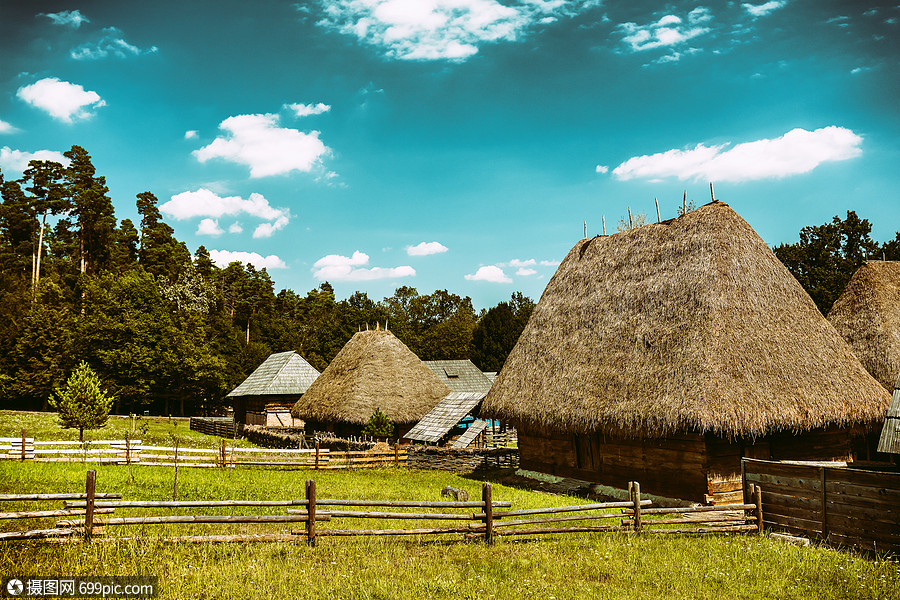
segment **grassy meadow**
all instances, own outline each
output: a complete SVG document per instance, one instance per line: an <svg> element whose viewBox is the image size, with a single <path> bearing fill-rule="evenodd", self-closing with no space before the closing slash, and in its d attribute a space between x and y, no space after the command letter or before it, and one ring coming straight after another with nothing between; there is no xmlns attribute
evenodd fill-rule
<svg viewBox="0 0 900 600"><path fill-rule="evenodd" d="M302 523L191 525L187 524L109 526L105 537L151 537L143 540L54 543L43 541L0 542L0 576L158 575L161 598L339 598L344 599L475 598L564 600L580 598L679 599L875 599L900 598L900 564L895 559L874 559L820 547L799 548L771 538L745 534L703 537L634 535L611 533L499 538L492 547L459 535L361 538L323 537L313 549L302 543L167 544L154 537L194 534L283 533L302 528ZM441 500L440 489L447 485L467 490L473 499L480 498L481 481L453 474L393 468L347 471L179 468L177 491L179 499L303 499L305 480L315 478L319 498ZM78 463L45 463L0 461L0 493L81 492L84 488L86 466ZM133 482L126 466L87 465L97 470L97 492L122 492L124 499L171 500L175 469L168 467L133 466ZM494 500L511 500L514 509L582 503L577 499L494 485ZM189 509L143 508L117 509L115 516L178 514L284 514L281 506ZM418 521L388 522L341 519L317 524L318 529L420 526ZM56 518L25 521L0 520L0 531L52 527ZM36 510L62 507L60 502L4 502L3 510ZM201 445L215 445L213 437Z"/></svg>

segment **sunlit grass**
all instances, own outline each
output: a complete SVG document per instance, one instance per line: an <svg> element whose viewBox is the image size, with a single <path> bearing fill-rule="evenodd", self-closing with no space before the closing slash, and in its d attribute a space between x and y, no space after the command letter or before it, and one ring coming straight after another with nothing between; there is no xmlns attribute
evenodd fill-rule
<svg viewBox="0 0 900 600"><path fill-rule="evenodd" d="M405 598L518 598L569 599L584 598L711 599L900 598L900 565L890 560L875 560L823 548L798 548L770 538L748 535L704 537L633 535L616 533L534 537L527 539L499 538L493 547L460 536L387 538L321 538L314 549L302 543L204 544L166 544L156 540L57 544L36 541L0 543L0 573L39 575L154 575L160 578L162 598L335 598L358 599ZM178 474L179 499L276 499L303 498L305 480L316 478L319 498L394 499L441 500L440 489L447 484L467 490L473 499L480 498L481 482L451 474L394 469L339 471L181 468ZM0 463L0 493L81 491L84 487L85 467L78 464ZM97 466L98 491L121 491L127 499L171 499L174 474L172 467L134 467L135 482L130 482L126 466ZM286 532L300 524L230 525L108 526L107 537L254 532ZM577 499L525 491L494 484L494 500L511 500L516 509L577 503ZM319 528L371 527L373 521L344 521L319 524ZM278 514L284 509L240 508L227 511L232 514ZM158 508L121 510L117 514L177 514ZM183 509L178 514L223 513L221 509ZM21 527L23 522L0 521L3 531ZM412 525L410 521L391 523L392 528Z"/></svg>

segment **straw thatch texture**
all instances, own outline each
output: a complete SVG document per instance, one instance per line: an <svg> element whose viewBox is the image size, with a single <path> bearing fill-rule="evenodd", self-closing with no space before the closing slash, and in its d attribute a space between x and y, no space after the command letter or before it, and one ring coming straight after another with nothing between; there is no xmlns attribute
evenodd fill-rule
<svg viewBox="0 0 900 600"><path fill-rule="evenodd" d="M889 391L893 391L895 381L900 371L900 262L871 261L864 264L855 272L841 295L828 313L828 319L851 347L865 368Z"/></svg>
<svg viewBox="0 0 900 600"><path fill-rule="evenodd" d="M293 351L272 354L237 387L227 395L233 398L244 396L295 395L303 394L319 375L318 370L313 367L301 356Z"/></svg>
<svg viewBox="0 0 900 600"><path fill-rule="evenodd" d="M420 359L389 331L361 331L352 337L291 410L292 415L310 421L366 424L377 407L394 423L412 423L420 420L451 391Z"/></svg>
<svg viewBox="0 0 900 600"><path fill-rule="evenodd" d="M709 432L726 436L758 436L778 430L800 431L830 425L869 423L883 419L890 397L865 370L842 339L819 312L811 299L751 227L724 203L714 202L676 219L609 236L582 240L570 251L547 286L526 327L484 402L483 413L516 423L575 432L604 431L617 434L658 435L679 431Z"/></svg>

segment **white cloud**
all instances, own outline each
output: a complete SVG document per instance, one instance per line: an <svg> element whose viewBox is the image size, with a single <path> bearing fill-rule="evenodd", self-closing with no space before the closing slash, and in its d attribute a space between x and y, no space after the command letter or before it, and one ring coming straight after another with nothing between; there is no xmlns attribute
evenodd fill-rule
<svg viewBox="0 0 900 600"><path fill-rule="evenodd" d="M422 242L415 246L407 246L406 251L409 256L423 256L447 252L448 248L436 241L432 242Z"/></svg>
<svg viewBox="0 0 900 600"><path fill-rule="evenodd" d="M230 215L246 214L270 221L275 220L288 214L288 209L273 208L265 197L257 193L251 193L249 199L244 199L239 196L222 197L205 188L200 188L195 192L188 191L172 196L171 200L161 205L160 210L178 220L182 220L201 216L218 217Z"/></svg>
<svg viewBox="0 0 900 600"><path fill-rule="evenodd" d="M102 30L102 35L98 41L82 44L70 51L70 56L76 60L97 60L111 56L122 59L132 56L155 53L159 49L155 46L144 50L126 41L123 36L123 32L115 27L109 27Z"/></svg>
<svg viewBox="0 0 900 600"><path fill-rule="evenodd" d="M43 16L48 18L56 25L65 26L69 26L76 29L80 27L81 24L90 22L88 18L81 14L79 10L75 10L73 11L62 11L58 13L39 13L38 16Z"/></svg>
<svg viewBox="0 0 900 600"><path fill-rule="evenodd" d="M218 221L210 218L201 219L196 232L197 235L203 235L218 236L224 233L224 230L219 227Z"/></svg>
<svg viewBox="0 0 900 600"><path fill-rule="evenodd" d="M316 104L290 104L285 106L293 111L297 117L302 117L322 114L331 110L331 106L323 103Z"/></svg>
<svg viewBox="0 0 900 600"><path fill-rule="evenodd" d="M538 263L542 266L559 266L560 262L561 261L543 260Z"/></svg>
<svg viewBox="0 0 900 600"><path fill-rule="evenodd" d="M375 267L365 268L369 261L369 256L357 250L349 257L338 255L327 255L314 263L313 274L318 280L345 281L365 281L382 279L407 277L416 275L416 271L411 266L402 266L390 268Z"/></svg>
<svg viewBox="0 0 900 600"><path fill-rule="evenodd" d="M523 0L502 3L495 0L323 0L325 17L319 21L319 25L353 36L366 43L383 48L389 57L404 60L438 60L463 61L477 53L481 45L501 41L514 41L524 36L530 28L551 23L559 16L572 16L599 5L596 0L578 1L554 0Z"/></svg>
<svg viewBox="0 0 900 600"><path fill-rule="evenodd" d="M798 128L790 131L778 138L741 143L729 148L730 143L710 147L700 144L691 149L684 150L674 149L661 153L634 157L620 164L613 172L619 180L628 180L637 178L656 179L668 177L676 177L681 180L697 180L741 182L769 178L779 178L808 172L825 162L847 160L861 155L862 138L849 129L833 126L810 131Z"/></svg>
<svg viewBox="0 0 900 600"><path fill-rule="evenodd" d="M55 77L42 79L32 84L19 88L16 95L26 102L45 111L54 118L66 122L71 122L75 119L83 119L92 116L87 107L98 108L106 105L105 101L94 91L86 91L82 86L63 81Z"/></svg>
<svg viewBox="0 0 900 600"><path fill-rule="evenodd" d="M239 234L243 232L243 227L237 222L236 222L229 226L228 232L234 234Z"/></svg>
<svg viewBox="0 0 900 600"><path fill-rule="evenodd" d="M278 127L278 116L273 114L250 114L229 117L220 123L219 128L228 134L224 137L218 137L210 144L192 153L201 163L213 158L220 158L249 166L251 178L285 174L295 171L310 172L331 150L320 141L318 131L305 133L295 129Z"/></svg>
<svg viewBox="0 0 900 600"><path fill-rule="evenodd" d="M535 259L531 259L523 260L517 259L513 259L508 263L500 266L507 266L515 268L531 267L537 264Z"/></svg>
<svg viewBox="0 0 900 600"><path fill-rule="evenodd" d="M19 132L19 129L15 127L9 123L2 120L0 120L0 134L10 134Z"/></svg>
<svg viewBox="0 0 900 600"><path fill-rule="evenodd" d="M68 166L70 161L61 152L46 150L41 150L34 152L23 152L19 150L12 150L7 145L0 149L0 167L4 172L21 174L28 166L29 161L34 160L53 161Z"/></svg>
<svg viewBox="0 0 900 600"><path fill-rule="evenodd" d="M184 139L187 140L194 139L198 137L199 133L197 130L187 130L184 135Z"/></svg>
<svg viewBox="0 0 900 600"><path fill-rule="evenodd" d="M276 255L271 255L264 257L257 253L253 252L232 251L224 250L210 250L210 257L213 262L222 269L232 262L251 263L256 269L282 269L287 268L286 263Z"/></svg>
<svg viewBox="0 0 900 600"><path fill-rule="evenodd" d="M610 169L606 166L602 165L597 165L595 169L596 173L601 174L606 174L609 170Z"/></svg>
<svg viewBox="0 0 900 600"><path fill-rule="evenodd" d="M635 52L678 45L710 31L709 27L703 25L712 21L712 16L708 8L698 7L688 13L686 19L673 15L666 15L655 22L645 25L641 25L631 22L620 24L617 28L619 32L623 34L623 40Z"/></svg>
<svg viewBox="0 0 900 600"><path fill-rule="evenodd" d="M289 223L289 216L285 214L279 217L274 221L270 223L263 223L257 226L253 234L252 238L267 238L272 236L275 232L284 228Z"/></svg>
<svg viewBox="0 0 900 600"><path fill-rule="evenodd" d="M465 279L471 281L485 281L499 283L511 283L512 279L507 276L500 267L491 265L479 267L475 274L469 274L465 275Z"/></svg>
<svg viewBox="0 0 900 600"><path fill-rule="evenodd" d="M760 5L755 5L747 3L742 4L742 7L752 16L756 18L765 16L774 11L785 6L786 2L785 0L772 0Z"/></svg>
<svg viewBox="0 0 900 600"><path fill-rule="evenodd" d="M516 273L516 275L521 276L529 276L533 275L537 273L537 270L530 268L519 268Z"/></svg>

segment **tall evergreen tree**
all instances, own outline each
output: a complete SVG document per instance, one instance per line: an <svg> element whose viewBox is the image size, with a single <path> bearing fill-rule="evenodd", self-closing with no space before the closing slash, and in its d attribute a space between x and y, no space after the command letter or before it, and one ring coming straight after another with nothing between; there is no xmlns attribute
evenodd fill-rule
<svg viewBox="0 0 900 600"><path fill-rule="evenodd" d="M71 162L65 170L65 178L70 204L70 216L75 219L78 244L76 251L78 257L80 273L95 273L109 265L116 221L112 202L108 195L105 177L96 175L96 170L87 151L80 146L74 145L64 154Z"/></svg>
<svg viewBox="0 0 900 600"><path fill-rule="evenodd" d="M139 262L145 271L157 277L161 277L169 281L174 281L184 266L190 259L190 253L184 243L177 240L174 236L174 230L162 220L162 216L157 206L159 200L151 192L143 192L137 195L137 209L141 217L138 256Z"/></svg>

